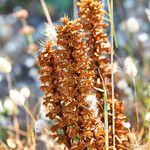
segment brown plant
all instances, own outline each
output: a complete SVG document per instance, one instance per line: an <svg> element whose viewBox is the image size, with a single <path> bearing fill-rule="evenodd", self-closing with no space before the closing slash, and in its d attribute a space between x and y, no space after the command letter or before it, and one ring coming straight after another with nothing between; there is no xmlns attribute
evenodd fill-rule
<svg viewBox="0 0 150 150"><path fill-rule="evenodd" d="M109 136L110 140L109 146L112 147L112 117L111 113L112 111L111 88L111 66L108 57L110 53L110 47L105 30L107 26L103 21L104 10L102 8L102 4L97 0L82 0L78 4L80 8L80 12L79 14L81 18L70 22L67 17L62 18L61 21L63 25L57 27L58 38L57 43L57 49L54 50L51 43L47 42L44 49L40 55L38 61L40 67L41 81L42 83L41 90L45 93L44 104L49 109L49 113L45 115L54 120L54 124L51 128L54 134L53 137L58 138L58 142L63 143L71 150L93 149L101 150L105 149L104 116L103 110L104 104L104 96L103 92L97 92L95 88L103 88L102 78L104 80L107 90L108 98L107 102L110 107L108 111L109 113ZM116 148L119 150L123 150L127 149L125 146L127 139L127 131L125 131L123 125L125 118L123 111L123 102L116 99L115 104L116 120L115 118L116 128ZM98 115L94 115L94 110L90 109L91 105L87 100L87 96L91 95L96 94L97 99L96 104L98 111Z"/></svg>
<svg viewBox="0 0 150 150"><path fill-rule="evenodd" d="M109 129L110 141L109 145L112 146L112 114L111 116L112 108L112 102L111 97L112 99L111 92L111 68L110 61L108 57L110 53L110 46L109 42L107 38L107 34L105 32L107 25L107 24L103 22L104 13L103 6L99 0L81 0L80 4L79 2L78 4L80 8L80 12L79 14L81 18L81 24L83 25L83 29L85 33L85 37L87 38L86 46L89 47L89 51L91 58L92 56L91 63L91 68L95 70L95 68L99 68L99 71L95 71L95 86L98 88L103 88L103 84L101 80L100 79L100 73L101 75L107 88L108 102L109 107L110 105L109 114ZM123 113L124 108L123 106L123 102L116 99L115 102L115 113L116 117L115 121L116 127L116 145L117 149L126 149L125 144L127 140L127 131L124 130L123 124L126 118ZM104 103L104 98L103 93L97 93L97 97L100 101L100 103L103 107ZM99 113L103 114L102 109ZM97 78L97 83L96 81ZM116 96L117 98L117 93Z"/></svg>

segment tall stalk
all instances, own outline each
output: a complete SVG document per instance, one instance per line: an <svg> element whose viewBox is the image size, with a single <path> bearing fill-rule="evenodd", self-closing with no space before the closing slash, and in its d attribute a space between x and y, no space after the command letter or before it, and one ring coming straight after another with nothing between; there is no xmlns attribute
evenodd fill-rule
<svg viewBox="0 0 150 150"><path fill-rule="evenodd" d="M19 139L20 139L20 136L18 132L17 132L19 129L19 121L17 117L17 106L15 103L13 113L13 122L16 133L16 137L14 138ZM6 74L7 81L8 85L8 90L10 96L10 91L12 88L12 84L10 74L9 72L8 74Z"/></svg>
<svg viewBox="0 0 150 150"><path fill-rule="evenodd" d="M136 85L136 81L134 77L132 77L134 88L134 93L135 105L135 109L137 122L137 128L139 131L139 121L140 123L139 118L139 112L138 107L137 96Z"/></svg>
<svg viewBox="0 0 150 150"><path fill-rule="evenodd" d="M106 150L109 150L109 131L108 118L108 110L107 97L107 91L105 85L104 87L104 113L105 127L105 138Z"/></svg>
<svg viewBox="0 0 150 150"><path fill-rule="evenodd" d="M113 20L114 22L113 15L113 0L111 0L110 3L110 10L109 8L110 12L110 16L111 24L110 22L111 28L111 67L112 65L111 74L111 78L112 92L112 127L113 141L113 150L117 149L116 148L115 135L115 105L114 98L115 100L114 91L114 80L113 67L114 69L113 62L114 52L114 48L113 44L114 40L113 36L114 34L114 25Z"/></svg>
<svg viewBox="0 0 150 150"><path fill-rule="evenodd" d="M105 146L106 150L109 150L109 130L108 115L108 104L107 100L108 102L107 92L107 88L104 82L104 80L100 72L100 69L98 68L99 75L102 81L104 93L104 118L105 132Z"/></svg>
<svg viewBox="0 0 150 150"><path fill-rule="evenodd" d="M149 124L149 129L148 142L148 150L150 149L150 126Z"/></svg>
<svg viewBox="0 0 150 150"><path fill-rule="evenodd" d="M74 19L77 19L78 15L78 9L76 4L78 0L73 0L73 13Z"/></svg>
<svg viewBox="0 0 150 150"><path fill-rule="evenodd" d="M40 0L42 7L46 17L47 21L52 28L53 26L53 25L49 12L46 4L44 0Z"/></svg>

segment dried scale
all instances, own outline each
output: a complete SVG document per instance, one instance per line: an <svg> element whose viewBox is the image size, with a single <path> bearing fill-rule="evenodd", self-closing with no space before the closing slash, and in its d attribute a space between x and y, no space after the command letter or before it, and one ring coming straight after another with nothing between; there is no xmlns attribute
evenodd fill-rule
<svg viewBox="0 0 150 150"><path fill-rule="evenodd" d="M80 21L83 26L83 29L85 33L86 43L87 49L89 47L88 52L92 59L91 60L91 68L95 71L95 75L94 79L95 81L94 86L98 88L103 88L103 85L100 77L100 73L104 81L107 88L108 99L109 111L108 109L109 115L109 136L110 140L109 146L112 146L112 118L111 111L112 113L111 86L111 68L110 61L108 57L110 53L110 45L107 38L107 34L105 32L107 25L107 24L103 22L103 17L104 13L103 6L99 0L80 0L82 1L78 3L80 10L79 16L81 17L81 21ZM123 124L126 118L123 112L124 111L123 102L116 99L115 102L115 115L116 117L115 122L116 130L115 128L116 134L116 147L118 150L122 150L129 149L126 147L127 139L127 134L128 132L124 129ZM104 103L104 98L103 93L97 92L97 99L100 100L100 103L103 107ZM103 111L100 107L99 112L100 117L103 113ZM102 120L105 119L103 115ZM100 68L98 72L98 69L95 68ZM116 95L115 93L116 97L117 99L117 93Z"/></svg>

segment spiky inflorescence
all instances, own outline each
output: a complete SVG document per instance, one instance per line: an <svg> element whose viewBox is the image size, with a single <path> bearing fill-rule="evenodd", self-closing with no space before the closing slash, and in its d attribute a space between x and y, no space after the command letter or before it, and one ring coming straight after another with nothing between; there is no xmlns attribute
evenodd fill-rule
<svg viewBox="0 0 150 150"><path fill-rule="evenodd" d="M89 47L88 52L92 59L91 60L91 69L96 70L94 79L95 79L95 83L94 85L98 88L103 88L103 84L100 78L100 73L101 75L107 88L108 100L108 105L110 106L109 113L109 129L110 141L109 145L112 146L112 118L111 114L112 110L111 89L111 67L110 62L107 56L110 54L110 48L106 33L105 32L107 25L103 21L104 10L103 10L101 2L98 0L81 0L80 4L79 2L78 4L80 8L80 11L79 16L81 17L81 21L80 21L83 26L83 30L85 31L85 35L87 42L86 42L88 49ZM115 100L115 118L116 116L115 122L116 130L115 128L116 134L116 148L119 149L123 149L121 150L127 149L125 145L126 141L127 141L127 130L126 132L123 126L123 122L125 121L125 117L123 113L124 108L123 106L123 102L121 101ZM101 105L104 105L104 97L102 93L97 93L97 97L100 101ZM103 114L102 110L99 111L100 115ZM96 68L99 68L99 71L97 71Z"/></svg>
<svg viewBox="0 0 150 150"><path fill-rule="evenodd" d="M82 0L78 4L80 7L80 19L74 21L70 21L65 17L61 20L63 25L57 27L57 49L53 50L50 42L46 43L45 49L41 53L38 60L40 68L41 80L42 83L41 90L45 93L44 104L49 110L47 116L55 121L55 123L51 129L55 134L54 137L58 137L58 142L63 143L70 149L80 150L89 148L93 149L101 150L105 149L105 142L104 138L105 136L103 124L104 120L103 105L104 107L104 94L96 91L93 87L103 88L103 84L99 74L101 74L107 88L109 112L109 135L110 141L109 145L112 146L112 118L111 114L112 110L111 87L111 66L108 57L107 57L110 52L110 47L105 30L107 25L103 21L103 16L104 12L102 8L102 4L97 0ZM115 121L116 129L116 148L119 150L125 150L126 132L124 129L123 124L125 117L123 114L123 105L121 101L115 100L115 107L116 117Z"/></svg>
<svg viewBox="0 0 150 150"><path fill-rule="evenodd" d="M87 96L91 94L91 87L93 86L92 77L94 74L90 67L90 58L86 55L86 51L85 42L83 42L83 38L81 32L79 31L82 27L78 20L73 21L69 21L67 18L63 18L62 21L64 25L57 27L58 35L58 40L57 42L58 46L62 50L52 50L50 43L47 43L44 51L40 54L38 62L41 68L40 72L41 76L41 80L43 84L41 87L42 90L45 94L44 103L49 109L48 117L55 120L55 125L52 126L51 130L56 133L54 137L58 137L58 142L66 144L68 148L72 149L85 149L89 147L100 149L98 148L104 149L104 128L101 123L100 118L98 121L96 114L89 104Z"/></svg>

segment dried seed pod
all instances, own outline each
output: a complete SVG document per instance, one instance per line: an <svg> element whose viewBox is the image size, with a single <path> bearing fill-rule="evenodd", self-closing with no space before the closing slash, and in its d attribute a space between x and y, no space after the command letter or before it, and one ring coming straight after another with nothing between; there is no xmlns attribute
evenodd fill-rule
<svg viewBox="0 0 150 150"><path fill-rule="evenodd" d="M22 34L25 35L32 34L34 32L34 28L28 25L24 26L18 31Z"/></svg>
<svg viewBox="0 0 150 150"><path fill-rule="evenodd" d="M28 16L28 11L26 9L22 9L13 13L13 16L19 18L17 19L23 20L27 18Z"/></svg>

